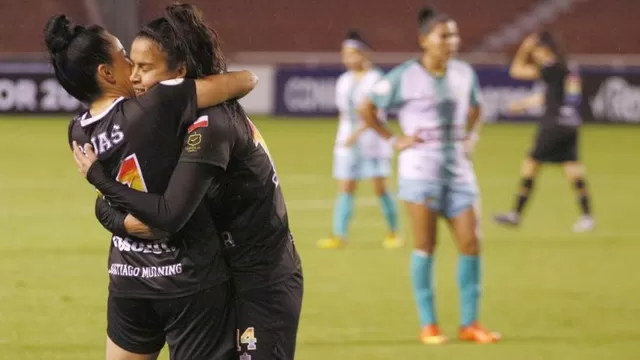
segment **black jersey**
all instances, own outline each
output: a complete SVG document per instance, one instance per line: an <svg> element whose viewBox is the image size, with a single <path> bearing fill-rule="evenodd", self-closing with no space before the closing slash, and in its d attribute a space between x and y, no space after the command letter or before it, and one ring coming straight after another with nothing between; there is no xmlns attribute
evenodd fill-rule
<svg viewBox="0 0 640 360"><path fill-rule="evenodd" d="M260 132L237 104L215 106L199 112L199 118L190 126L186 135L182 154L179 161L210 164L223 170L209 190L208 195L210 210L217 228L221 231L232 274L238 290L260 287L279 281L298 270L300 266L299 258L293 246L284 198L269 150Z"/></svg>
<svg viewBox="0 0 640 360"><path fill-rule="evenodd" d="M566 65L558 62L545 66L541 70L541 77L546 86L545 95L545 102L546 108L545 113L541 121L541 125L546 128L552 128L557 126L570 127L575 127L580 125L581 121L579 113L579 109L581 98L581 83L579 74L576 68L569 69Z"/></svg>
<svg viewBox="0 0 640 360"><path fill-rule="evenodd" d="M154 193L164 193L176 165L182 144L182 133L186 124L196 117L196 94L194 81L177 79L163 82L155 86L142 96L134 99L119 98L101 114L82 114L74 119L69 125L69 142L76 140L79 144L91 142L108 177L139 191ZM226 266L221 253L220 239L205 205L199 207L181 230L168 239L151 241L113 235L109 257L110 291L112 296L131 297L150 297L155 298L184 296L225 281L228 277Z"/></svg>

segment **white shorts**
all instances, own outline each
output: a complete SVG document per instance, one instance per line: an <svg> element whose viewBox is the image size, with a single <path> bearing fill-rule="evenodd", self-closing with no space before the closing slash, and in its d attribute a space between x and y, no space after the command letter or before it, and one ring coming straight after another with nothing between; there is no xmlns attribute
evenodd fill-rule
<svg viewBox="0 0 640 360"><path fill-rule="evenodd" d="M399 193L398 197L402 200L407 202L421 204L426 204L430 209L439 213L446 218L454 218L465 210L474 206L479 197L479 193L476 184L455 184L443 185L436 182L427 180L405 179L400 178L399 181Z"/></svg>
<svg viewBox="0 0 640 360"><path fill-rule="evenodd" d="M333 172L334 178L340 180L356 180L376 178L386 178L390 176L391 172L391 159L387 158L378 158L368 159L355 156L345 155L334 155Z"/></svg>

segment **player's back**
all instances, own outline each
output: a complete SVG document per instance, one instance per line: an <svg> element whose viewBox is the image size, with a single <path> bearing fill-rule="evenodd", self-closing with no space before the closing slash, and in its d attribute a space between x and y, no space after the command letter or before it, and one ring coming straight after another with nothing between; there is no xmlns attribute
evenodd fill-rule
<svg viewBox="0 0 640 360"><path fill-rule="evenodd" d="M154 193L164 193L179 156L183 141L182 132L183 124L195 118L195 105L180 114L163 111L161 107L156 108L154 103L162 99L157 95L157 100L118 99L103 113L92 116L88 112L73 120L69 129L69 138L81 142L91 141L99 159L107 171L120 182L136 190ZM112 294L120 294L133 297L172 297L193 293L206 286L219 284L227 279L226 268L221 256L220 242L207 208L203 203L183 228L169 239L152 242L131 238L112 237L109 261L110 287ZM153 97L153 88L149 95Z"/></svg>
<svg viewBox="0 0 640 360"><path fill-rule="evenodd" d="M217 228L223 232L222 236L231 269L237 285L240 289L263 286L271 282L276 282L298 270L300 266L298 257L292 242L285 202L271 156L264 140L258 129L248 118L241 107L237 104L219 106L200 112L218 121L229 121L229 136L233 137L233 143L230 148L224 179L220 185L209 190L211 211Z"/></svg>
<svg viewBox="0 0 640 360"><path fill-rule="evenodd" d="M569 66L561 62L557 62L546 66L541 69L541 76L545 86L545 112L540 123L543 128L553 128L557 126L566 127L578 127L581 123L579 111L581 100L582 85L579 70L576 65Z"/></svg>

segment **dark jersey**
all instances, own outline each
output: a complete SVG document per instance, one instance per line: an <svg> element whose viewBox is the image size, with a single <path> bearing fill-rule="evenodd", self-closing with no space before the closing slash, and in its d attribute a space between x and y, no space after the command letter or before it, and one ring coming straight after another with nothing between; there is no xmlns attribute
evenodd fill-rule
<svg viewBox="0 0 640 360"><path fill-rule="evenodd" d="M196 103L195 86L193 80L171 80L157 85L142 96L135 99L118 98L107 110L100 114L83 114L75 118L69 126L69 142L76 141L80 144L90 142L98 155L100 166L108 177L139 191L154 193L163 193L175 168L182 145L182 133L185 123L192 122L196 115ZM152 241L113 235L109 255L110 292L112 296L161 298L184 296L225 281L228 277L217 232L205 206L200 206L181 230L168 239Z"/></svg>
<svg viewBox="0 0 640 360"><path fill-rule="evenodd" d="M198 120L189 127L185 140L182 154L179 161L209 164L224 170L218 174L214 185L210 188L207 196L211 212L217 228L222 232L222 236L235 283L238 290L260 287L279 281L298 270L301 264L293 246L284 198L269 150L260 132L248 118L240 106L220 105L200 111Z"/></svg>
<svg viewBox="0 0 640 360"><path fill-rule="evenodd" d="M546 128L551 128L557 126L567 126L572 127L579 126L581 122L578 110L581 99L581 84L580 77L575 68L571 70L565 65L561 63L555 63L545 66L541 70L541 77L546 86L545 99L546 110L540 125Z"/></svg>
<svg viewBox="0 0 640 360"><path fill-rule="evenodd" d="M239 106L232 111L222 105L200 112L197 120L188 127L181 156L164 195L160 195L138 192L122 186L91 168L88 174L89 180L100 190L110 195L110 200L152 227L172 232L170 224L180 212L188 212L204 198L215 224L221 233L228 261L238 290L262 287L283 280L300 269L300 262L290 233L286 208L276 173L265 143L256 127L251 123ZM123 215L103 204L97 210L98 217L103 225L113 231L121 232Z"/></svg>

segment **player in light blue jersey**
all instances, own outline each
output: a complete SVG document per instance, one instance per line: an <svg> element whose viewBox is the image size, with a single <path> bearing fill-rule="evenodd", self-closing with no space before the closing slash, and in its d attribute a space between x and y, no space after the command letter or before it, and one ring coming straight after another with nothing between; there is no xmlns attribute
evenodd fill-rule
<svg viewBox="0 0 640 360"><path fill-rule="evenodd" d="M477 138L481 122L480 91L476 73L470 65L452 58L460 44L456 24L446 15L425 7L419 14L419 43L424 51L422 58L409 61L395 68L378 83L360 110L362 118L384 138L391 139L400 153L398 158L399 174L399 196L406 204L411 219L415 241L415 248L411 255L411 278L421 326L420 341L426 344L440 344L446 341L438 326L434 309L433 263L436 244L437 219L441 217L446 220L453 233L460 254L458 261L458 282L461 300L461 322L458 339L480 343L496 343L500 335L480 326L478 322L479 303L481 283L480 240L478 205L479 196L474 169L469 157ZM398 106L400 126L404 135L395 137L377 116L377 112Z"/></svg>
<svg viewBox="0 0 640 360"><path fill-rule="evenodd" d="M354 195L359 180L371 179L388 227L388 234L383 243L384 248L397 248L403 244L397 235L398 224L396 206L392 196L387 189L387 180L391 171L391 160L393 153L391 143L366 126L359 116L357 109L377 82L382 78L383 73L370 62L368 54L371 48L356 30L351 30L342 44L342 60L348 71L339 77L336 86L336 104L339 111L339 125L334 148L334 163L333 174L339 183L339 193L335 204L332 236L318 242L319 248L330 249L341 248L346 242L349 224L354 208Z"/></svg>

